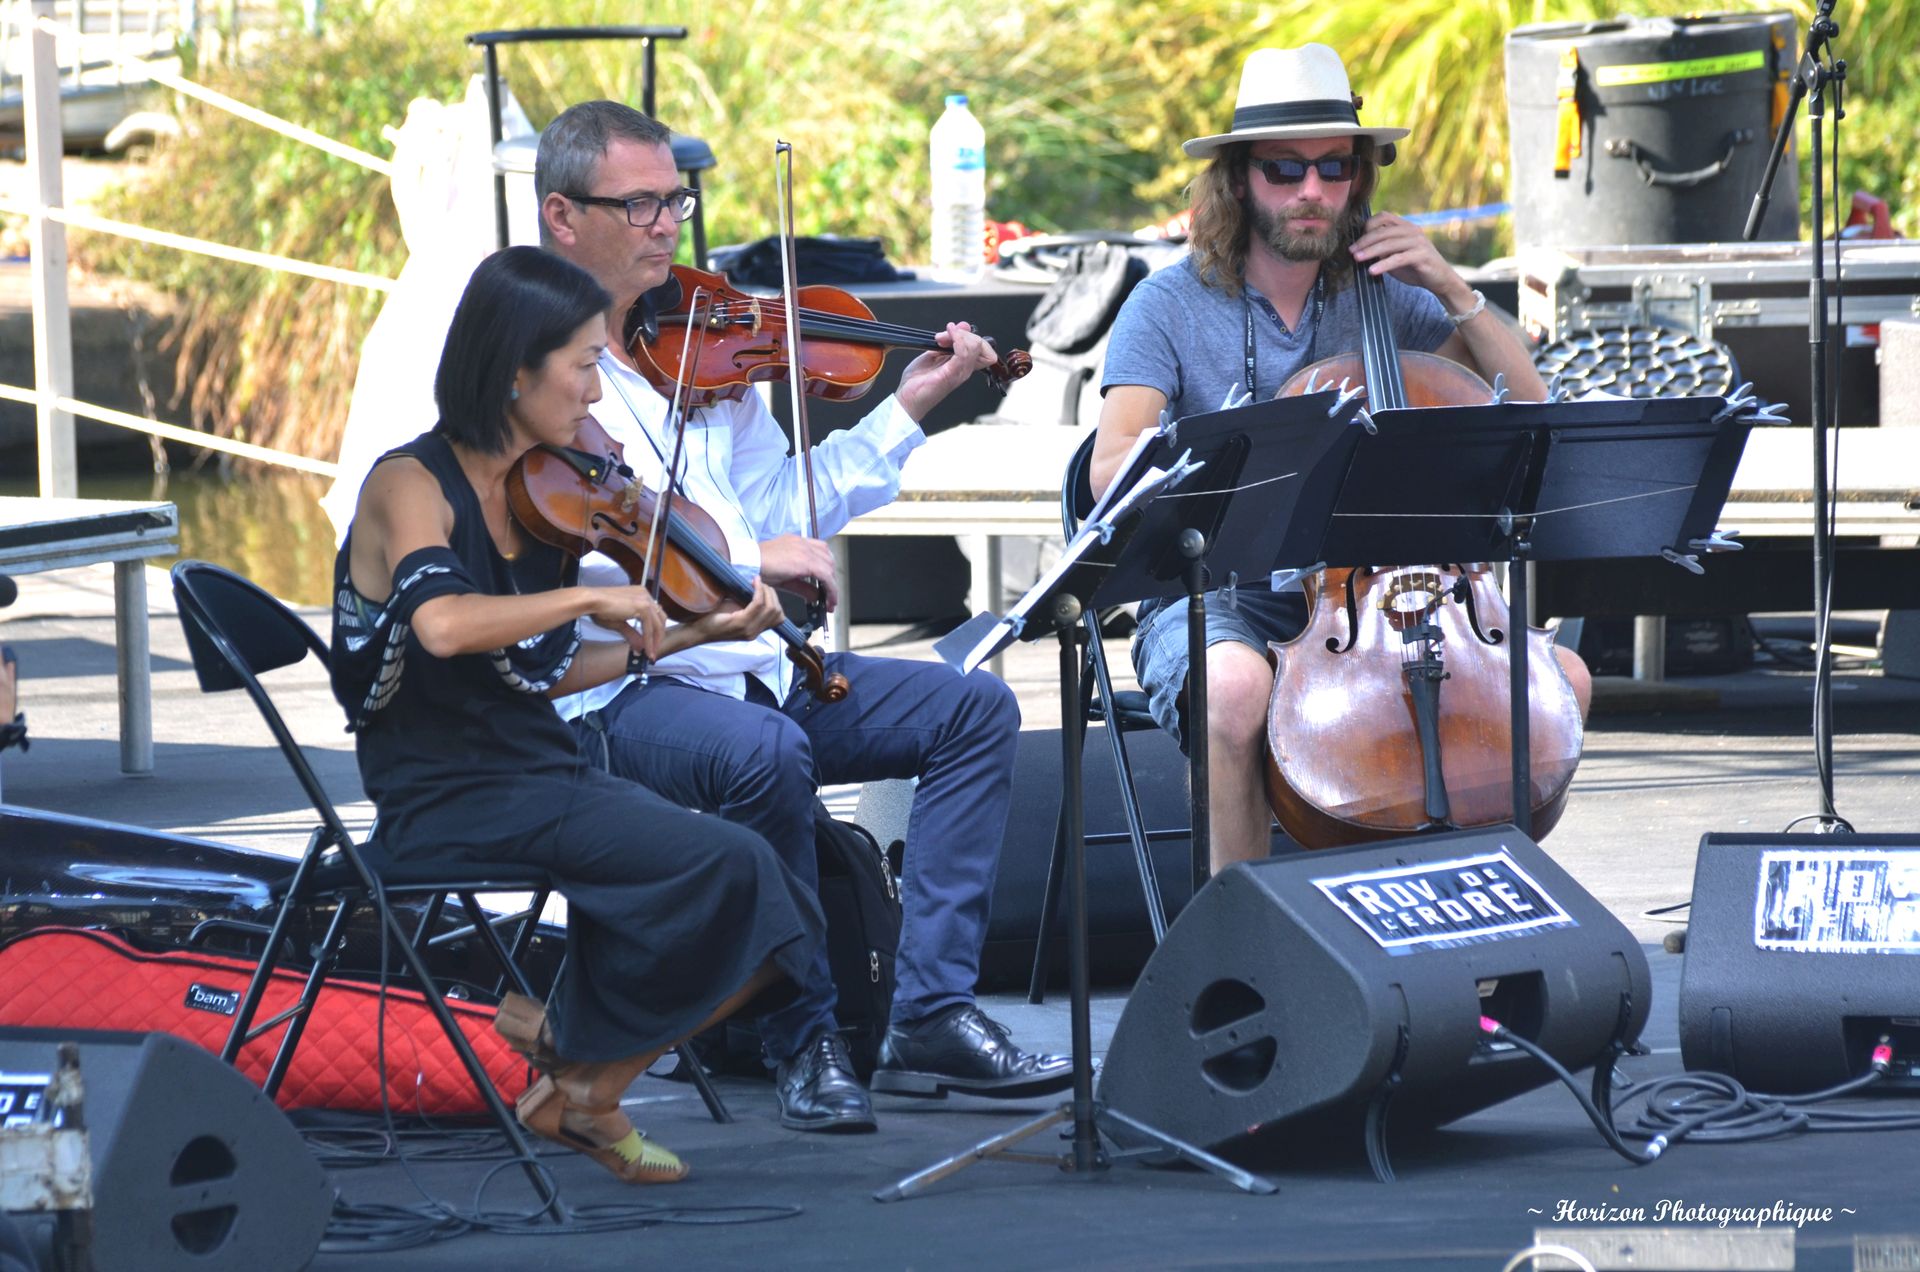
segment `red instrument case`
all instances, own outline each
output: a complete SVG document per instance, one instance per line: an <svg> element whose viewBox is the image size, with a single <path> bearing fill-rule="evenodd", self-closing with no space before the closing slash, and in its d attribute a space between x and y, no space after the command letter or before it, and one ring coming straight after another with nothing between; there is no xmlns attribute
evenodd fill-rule
<svg viewBox="0 0 1920 1272"><path fill-rule="evenodd" d="M255 967L249 960L194 952L147 952L106 931L50 927L28 931L0 947L0 1026L165 1032L219 1053ZM379 1050L380 986L334 978L323 988L275 1101L282 1107L377 1112L382 1108ZM397 1115L430 1117L484 1114L480 1096L419 991L391 987L385 991L385 1080L388 1103ZM495 1009L449 999L448 1005L504 1099L510 1104L529 1083L528 1064L491 1030ZM254 1020L267 1021L297 1001L306 977L301 971L278 969L269 983ZM243 1048L236 1067L253 1083L263 1082L283 1032L276 1028Z"/></svg>

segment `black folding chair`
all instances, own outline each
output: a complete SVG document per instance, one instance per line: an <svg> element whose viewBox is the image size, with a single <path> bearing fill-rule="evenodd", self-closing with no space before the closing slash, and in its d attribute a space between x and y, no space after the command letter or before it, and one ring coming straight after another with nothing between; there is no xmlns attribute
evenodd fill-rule
<svg viewBox="0 0 1920 1272"><path fill-rule="evenodd" d="M1190 828L1178 827L1149 830L1145 827L1124 734L1158 728L1150 712L1146 693L1136 690L1115 691L1102 642L1098 614L1090 609L1082 616L1088 632L1087 650L1082 667L1082 708L1077 721L1063 721L1063 727L1079 727L1083 734L1090 722L1103 722L1112 752L1127 831L1090 833L1084 837L1088 847L1130 841L1155 944L1164 939L1168 918L1150 851L1152 841L1190 837ZM1063 802L1057 820L1052 854L1044 892L1028 1001L1042 1003L1065 866L1067 811ZM1093 503L1088 472L1095 437L1091 434L1074 452L1064 475L1061 496L1062 532L1070 540Z"/></svg>
<svg viewBox="0 0 1920 1272"><path fill-rule="evenodd" d="M520 967L555 881L539 866L459 860L391 861L371 845L357 846L257 675L298 663L309 654L328 666L328 649L308 625L267 592L237 574L207 562L183 559L172 570L173 589L199 683L205 693L245 687L320 819L292 876L280 889L280 907L221 1054L231 1064L247 1044L279 1027L285 1030L262 1087L271 1096L281 1085L322 988L338 961L350 918L363 905L374 910L384 939L400 951L403 968L425 999L495 1122L557 1218L559 1205L524 1136L454 1018L425 961L429 946L470 935L482 944L501 973L498 987L540 998ZM294 916L330 902L335 908L297 1003L265 1022L253 1022L266 987L282 956ZM478 902L481 895L531 892L531 904L513 915L491 916ZM702 1069L683 1053L682 1060L716 1121L732 1120ZM417 899L425 904L416 932L408 935L393 907L394 899ZM470 924L451 933L437 931L449 897L457 898ZM499 935L502 927L514 928L511 946Z"/></svg>

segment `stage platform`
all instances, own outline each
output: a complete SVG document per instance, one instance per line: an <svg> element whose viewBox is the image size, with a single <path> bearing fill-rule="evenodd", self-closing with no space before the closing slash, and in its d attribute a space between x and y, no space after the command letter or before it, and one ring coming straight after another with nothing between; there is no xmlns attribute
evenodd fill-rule
<svg viewBox="0 0 1920 1272"><path fill-rule="evenodd" d="M1272 1172L1278 1195L1250 1198L1195 1170L1121 1166L1092 1180L1016 1163L977 1164L920 1197L882 1206L870 1194L904 1175L1052 1107L1049 1099L1004 1106L967 1098L927 1105L880 1096L878 1135L835 1139L782 1131L769 1085L722 1078L736 1123L712 1124L690 1088L649 1077L632 1088L635 1121L693 1163L693 1177L672 1189L626 1190L583 1159L557 1153L550 1162L568 1205L657 1204L670 1222L627 1233L535 1239L478 1233L399 1253L322 1253L314 1268L860 1268L1273 1267L1498 1269L1539 1232L1662 1226L1660 1206L1687 1208L1677 1226L1717 1234L1716 1208L1832 1212L1797 1229L1795 1268L1920 1267L1920 1133L1802 1135L1746 1146L1679 1146L1651 1166L1629 1166L1604 1145L1564 1089L1550 1086L1395 1148L1396 1184L1376 1183L1355 1146L1289 1144ZM1682 959L1658 946L1673 924L1647 912L1689 899L1697 841L1706 832L1774 833L1818 807L1808 731L1811 679L1785 656L1734 675L1677 680L1660 693L1619 696L1603 681L1566 815L1545 848L1644 942L1654 979L1648 1055L1622 1064L1637 1083L1679 1071L1676 1001ZM28 577L17 606L0 614L0 637L18 649L33 751L2 756L5 801L295 853L310 821L276 751L242 696L198 693L164 582L151 576L155 761L152 777L122 776L116 740L111 567ZM1920 832L1920 683L1888 679L1858 660L1845 660L1835 688L1839 806L1863 832ZM331 790L365 824L349 739L315 667L268 680ZM452 1206L469 1208L488 1166L423 1160L336 1171L333 1182L350 1200L414 1203L416 1183ZM1057 725L1051 644L1015 648L1007 667L1031 728ZM1026 1044L1066 1049L1067 1001L1058 993L1040 1008L1004 995L986 1004ZM925 634L856 626L856 649L924 656ZM526 1208L526 1183L511 1169L494 1178L485 1200L495 1210ZM1856 1237L1904 1241L1909 1262L1855 1263ZM1103 990L1093 1008L1096 1048L1104 1048L1125 998ZM793 1216L739 1225L716 1223L734 1206L791 1207ZM1870 1108L1920 1110L1920 1096L1867 1100ZM1052 806L1014 813L1051 822Z"/></svg>
<svg viewBox="0 0 1920 1272"><path fill-rule="evenodd" d="M667 1189L629 1190L570 1154L550 1161L569 1206L631 1201L676 1207L687 1224L701 1224L740 1204L794 1208L793 1217L739 1225L659 1226L634 1233L534 1239L476 1234L394 1256L323 1254L315 1270L393 1264L410 1268L578 1267L1001 1269L1316 1268L1498 1271L1515 1252L1558 1229L1652 1227L1720 1231L1709 1210L1773 1207L1832 1213L1795 1231L1795 1269L1853 1269L1855 1236L1920 1238L1913 1180L1920 1163L1920 1132L1802 1136L1750 1146L1679 1146L1648 1167L1630 1166L1605 1146L1564 1088L1555 1085L1485 1111L1395 1151L1396 1183L1377 1183L1355 1145L1299 1144L1269 1177L1278 1194L1250 1197L1197 1170L1121 1164L1095 1177L1074 1177L1044 1166L984 1161L906 1201L877 1203L873 1191L1053 1106L1047 1099L1004 1105L960 1097L938 1105L876 1096L879 1133L854 1139L782 1131L769 1085L734 1079L719 1084L737 1119L725 1127L711 1122L691 1088L648 1077L631 1089L630 1115L694 1165L687 1181ZM1655 1054L1621 1066L1637 1082L1680 1071L1675 1011L1681 959L1650 947L1656 998L1645 1040ZM1003 996L986 1005L1025 1042L1065 1050L1069 1031L1064 999L1036 1008ZM405 1171L388 1164L334 1175L346 1198L401 1203L419 1200ZM439 1198L466 1207L483 1167L418 1164L409 1172ZM489 1200L501 1210L530 1202L530 1189L514 1170L499 1176ZM1094 1005L1095 1038L1102 1048L1123 1003L1120 994L1102 994ZM1698 1211L1684 1223L1654 1221L1661 1205ZM1877 1108L1912 1108L1910 1097L1858 1102ZM1034 1139L1027 1146L1055 1152L1058 1141ZM1588 1213L1578 1222L1561 1216L1569 1206ZM1771 1266L1710 1262L1693 1267Z"/></svg>

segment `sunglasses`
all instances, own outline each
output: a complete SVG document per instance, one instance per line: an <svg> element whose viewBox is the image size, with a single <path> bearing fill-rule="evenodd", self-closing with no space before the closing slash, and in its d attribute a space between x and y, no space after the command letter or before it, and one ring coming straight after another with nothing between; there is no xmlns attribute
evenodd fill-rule
<svg viewBox="0 0 1920 1272"><path fill-rule="evenodd" d="M1310 160L1295 158L1265 159L1251 159L1249 165L1261 172L1268 184L1277 186L1298 184L1304 180L1309 169L1316 171L1323 183L1347 183L1355 177L1360 161L1359 155L1347 154Z"/></svg>

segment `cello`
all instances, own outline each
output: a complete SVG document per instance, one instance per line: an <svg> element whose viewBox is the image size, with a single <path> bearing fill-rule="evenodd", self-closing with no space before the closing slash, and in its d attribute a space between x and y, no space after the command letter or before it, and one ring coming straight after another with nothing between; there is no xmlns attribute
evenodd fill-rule
<svg viewBox="0 0 1920 1272"><path fill-rule="evenodd" d="M1503 597L1485 564L1327 569L1308 583L1308 624L1292 641L1268 645L1276 670L1266 718L1266 782L1270 805L1283 830L1305 847L1316 848L1508 821L1513 814L1511 698L1506 644L1514 627ZM1353 279L1362 327L1362 351L1324 359L1295 373L1278 391L1284 397L1343 381L1364 383L1370 410L1493 402L1496 391L1473 372L1439 355L1397 350L1384 281L1357 263ZM1584 664L1543 629L1526 627L1533 826L1542 838L1560 818L1581 751L1590 684Z"/></svg>

